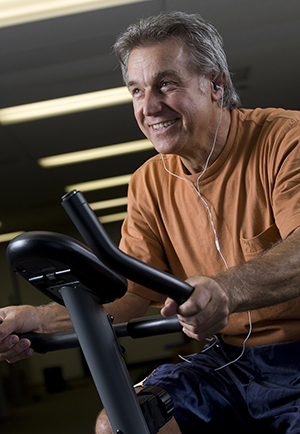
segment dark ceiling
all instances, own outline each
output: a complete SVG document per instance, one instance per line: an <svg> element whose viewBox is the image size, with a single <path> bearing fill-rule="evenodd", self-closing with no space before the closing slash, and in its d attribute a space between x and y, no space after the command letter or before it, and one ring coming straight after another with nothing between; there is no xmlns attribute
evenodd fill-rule
<svg viewBox="0 0 300 434"><path fill-rule="evenodd" d="M241 94L243 107L278 106L290 109L299 109L300 31L300 0L153 0L120 7L111 8L9 27L0 28L0 108L116 87L123 85L117 62L111 52L116 35L137 19L164 11L179 10L200 13L217 27L224 39L229 62L235 83ZM1 233L23 230L47 230L66 231L70 221L60 206L60 201L65 185L131 173L155 152L149 151L44 170L36 162L41 157L137 140L143 138L135 122L130 103L118 106L5 126L0 126L0 174L1 204L0 209ZM90 202L126 195L126 186L85 193ZM122 211L126 208L114 208L100 212L106 214Z"/></svg>

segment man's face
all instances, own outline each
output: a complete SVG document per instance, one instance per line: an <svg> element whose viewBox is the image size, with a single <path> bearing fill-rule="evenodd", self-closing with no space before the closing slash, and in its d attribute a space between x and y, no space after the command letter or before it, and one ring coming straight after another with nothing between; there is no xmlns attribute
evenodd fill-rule
<svg viewBox="0 0 300 434"><path fill-rule="evenodd" d="M188 159L199 158L201 152L206 154L207 149L211 147L215 128L216 104L213 104L212 95L213 86L210 80L196 72L192 65L185 45L174 39L148 46L134 49L130 55L128 65L128 87L133 97L134 114L141 130L152 143L157 151L164 154L172 153Z"/></svg>

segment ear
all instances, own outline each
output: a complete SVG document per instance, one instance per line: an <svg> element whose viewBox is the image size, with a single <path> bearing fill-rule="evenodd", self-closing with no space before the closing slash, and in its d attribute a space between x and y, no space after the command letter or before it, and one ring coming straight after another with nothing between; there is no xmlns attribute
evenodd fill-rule
<svg viewBox="0 0 300 434"><path fill-rule="evenodd" d="M224 91L223 87L222 87L218 85L214 85L212 82L212 87L213 87L211 96L213 101L218 102L222 97Z"/></svg>
<svg viewBox="0 0 300 434"><path fill-rule="evenodd" d="M224 92L224 76L217 80L212 80L212 99L217 102L221 99Z"/></svg>

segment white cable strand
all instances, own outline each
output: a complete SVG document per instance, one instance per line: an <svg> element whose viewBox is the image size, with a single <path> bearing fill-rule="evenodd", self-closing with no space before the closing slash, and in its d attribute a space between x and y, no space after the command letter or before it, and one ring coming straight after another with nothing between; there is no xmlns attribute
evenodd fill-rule
<svg viewBox="0 0 300 434"><path fill-rule="evenodd" d="M222 118L223 102L223 89L222 92L222 98L220 112L220 116L216 131L214 138L213 145L207 159L203 170L197 179L196 183L197 187L189 180L173 173L167 169L163 155L162 153L161 156L164 168L169 174L177 178L190 183L198 195L203 204L208 212L210 220L211 225L214 233L215 241L216 248L221 258L225 265L227 270L229 270L228 265L221 251L219 241L213 220L212 214L210 209L208 205L202 196L200 190L199 182L202 177L206 171L211 157L215 149L216 142L218 133ZM248 313L249 323L249 331L243 343L242 350L241 354L237 358L230 362L214 370L217 371L222 369L234 363L240 359L243 355L245 351L246 343L250 336L252 332L252 326L251 313L249 309ZM217 342L217 338L212 344L201 352L205 352L215 346ZM191 363L189 360L180 355L179 356L181 359Z"/></svg>
<svg viewBox="0 0 300 434"><path fill-rule="evenodd" d="M245 351L246 343L250 336L252 332L252 326L251 313L249 309L248 313L249 321L249 330L248 334L243 343L243 346L241 354L235 359L224 365L215 369L214 370L214 371L218 371L224 368L229 366L229 365L233 364L239 360L243 355Z"/></svg>

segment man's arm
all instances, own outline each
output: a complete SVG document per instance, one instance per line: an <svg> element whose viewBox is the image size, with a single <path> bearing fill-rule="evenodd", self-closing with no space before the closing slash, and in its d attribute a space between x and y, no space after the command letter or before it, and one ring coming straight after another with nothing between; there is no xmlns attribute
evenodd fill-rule
<svg viewBox="0 0 300 434"><path fill-rule="evenodd" d="M0 309L0 360L6 360L12 363L18 360L30 357L35 352L30 348L31 342L27 339L20 340L16 334L29 332L44 333L49 333L71 329L72 325L68 314L66 308L56 303L50 303L48 305L37 307L27 305L7 307Z"/></svg>
<svg viewBox="0 0 300 434"><path fill-rule="evenodd" d="M72 324L67 311L65 307L55 303L51 303L41 307L26 306L13 306L0 309L0 361L6 360L11 363L33 356L34 352L30 347L31 343L28 339L19 340L15 333L37 332L38 333L50 333L67 330L72 328ZM105 311L114 317L114 323L126 322L133 318L143 316L150 304L150 300L145 299L137 295L127 292L122 298L112 303L104 305Z"/></svg>
<svg viewBox="0 0 300 434"><path fill-rule="evenodd" d="M300 295L300 228L297 228L288 238L274 246L261 256L217 275L212 278L196 276L186 281L196 288L188 301L180 306L168 298L162 312L163 316L170 316L177 313L183 326L183 330L188 336L200 340L219 332L228 324L230 314L235 312L251 310L273 305L292 299Z"/></svg>
<svg viewBox="0 0 300 434"><path fill-rule="evenodd" d="M127 322L134 318L138 318L143 316L146 312L150 304L150 300L144 298L136 294L129 292L127 292L122 298L114 302L107 304L103 306L106 312L112 316L115 324Z"/></svg>
<svg viewBox="0 0 300 434"><path fill-rule="evenodd" d="M287 301L300 295L300 228L298 228L283 241L277 244L261 256L231 269L228 273L221 273L213 278L224 289L230 300L230 312L238 312L261 308Z"/></svg>

